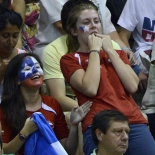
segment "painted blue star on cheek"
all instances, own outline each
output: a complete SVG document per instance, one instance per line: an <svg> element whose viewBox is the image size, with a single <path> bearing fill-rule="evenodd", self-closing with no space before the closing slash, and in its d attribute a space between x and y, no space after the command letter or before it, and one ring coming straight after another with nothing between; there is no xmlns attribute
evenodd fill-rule
<svg viewBox="0 0 155 155"><path fill-rule="evenodd" d="M89 27L87 26L79 26L79 29L83 32L89 32Z"/></svg>
<svg viewBox="0 0 155 155"><path fill-rule="evenodd" d="M20 67L19 73L19 77L20 81L23 81L31 77L32 77L33 73L33 69L35 64L34 63L30 57L26 57L28 58L25 58Z"/></svg>

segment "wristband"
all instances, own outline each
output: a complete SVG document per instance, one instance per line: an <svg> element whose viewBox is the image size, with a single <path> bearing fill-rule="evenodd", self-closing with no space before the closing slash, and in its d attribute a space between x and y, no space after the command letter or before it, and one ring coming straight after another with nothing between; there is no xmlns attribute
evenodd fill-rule
<svg viewBox="0 0 155 155"><path fill-rule="evenodd" d="M70 125L73 126L77 127L79 125L77 124L73 124L70 119Z"/></svg>
<svg viewBox="0 0 155 155"><path fill-rule="evenodd" d="M23 141L24 141L28 138L23 134L19 133L19 139Z"/></svg>
<svg viewBox="0 0 155 155"><path fill-rule="evenodd" d="M131 48L125 47L120 48L123 50L127 50L132 51Z"/></svg>
<svg viewBox="0 0 155 155"><path fill-rule="evenodd" d="M89 53L93 52L97 52L99 55L100 51L96 50L90 50Z"/></svg>

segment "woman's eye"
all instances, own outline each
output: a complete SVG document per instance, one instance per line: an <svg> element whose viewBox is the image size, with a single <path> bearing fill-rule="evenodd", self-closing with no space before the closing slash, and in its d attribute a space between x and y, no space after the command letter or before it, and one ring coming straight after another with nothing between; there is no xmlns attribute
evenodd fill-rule
<svg viewBox="0 0 155 155"><path fill-rule="evenodd" d="M88 25L90 23L87 21L83 23L86 25Z"/></svg>
<svg viewBox="0 0 155 155"><path fill-rule="evenodd" d="M40 65L38 64L34 67L39 68L40 68Z"/></svg>
<svg viewBox="0 0 155 155"><path fill-rule="evenodd" d="M30 67L26 67L25 66L24 71L26 71L30 70Z"/></svg>
<svg viewBox="0 0 155 155"><path fill-rule="evenodd" d="M15 35L14 37L13 35L13 38L17 38L18 36L19 35Z"/></svg>
<svg viewBox="0 0 155 155"><path fill-rule="evenodd" d="M95 21L96 24L100 22L98 19L97 21Z"/></svg>
<svg viewBox="0 0 155 155"><path fill-rule="evenodd" d="M3 38L8 38L10 36L8 35L3 35L2 34Z"/></svg>

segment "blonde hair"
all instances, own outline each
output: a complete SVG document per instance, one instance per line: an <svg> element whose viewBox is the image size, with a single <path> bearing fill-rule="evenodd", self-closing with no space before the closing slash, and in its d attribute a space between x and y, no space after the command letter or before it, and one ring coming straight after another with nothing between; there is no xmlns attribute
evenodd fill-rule
<svg viewBox="0 0 155 155"><path fill-rule="evenodd" d="M76 23L78 18L82 11L87 9L89 10L93 9L94 10L98 13L98 9L97 8L91 1L89 1L79 4L73 8L70 12L68 16L67 25L66 23L67 27L67 32L68 36L66 42L68 49L68 53L71 53L78 50L79 47L79 43L77 37L72 35L71 30L71 28L76 29Z"/></svg>

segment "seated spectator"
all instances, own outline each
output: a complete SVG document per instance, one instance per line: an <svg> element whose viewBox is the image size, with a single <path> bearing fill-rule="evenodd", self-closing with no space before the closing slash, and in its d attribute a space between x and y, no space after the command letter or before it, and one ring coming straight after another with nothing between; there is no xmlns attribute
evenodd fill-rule
<svg viewBox="0 0 155 155"><path fill-rule="evenodd" d="M95 115L95 116L92 123L92 135L94 143L96 144L98 148L94 150L94 152L90 155L123 155L126 151L128 147L128 141L129 137L128 136L130 129L129 125L128 120L123 114L117 111L111 110L104 110Z"/></svg>
<svg viewBox="0 0 155 155"><path fill-rule="evenodd" d="M12 10L6 8L2 5L0 3L0 102L1 100L1 95L3 90L2 85L2 83L6 69L7 66L10 60L16 55L20 53L26 52L22 50L15 47L17 44L20 32L20 31L22 24L22 19L20 15Z"/></svg>
<svg viewBox="0 0 155 155"><path fill-rule="evenodd" d="M21 16L23 20L23 24L25 20L25 1L23 0L0 0L0 4L1 3L7 8L11 10L13 10L21 15ZM19 33L19 38L17 43L16 46L18 48L22 48L22 32Z"/></svg>
<svg viewBox="0 0 155 155"><path fill-rule="evenodd" d="M63 109L63 111L70 111L73 107L77 105L77 102L66 96L65 81L60 69L60 60L63 55L67 53L66 38L66 36L62 36L45 47L42 57L43 64L44 66L45 82L49 92L50 96L52 96L58 100L61 105ZM64 5L61 12L61 19L62 25L64 30L67 31L67 24L66 26L68 15L70 11L75 6L81 3L86 3L90 1L88 0L68 0ZM102 16L102 20L106 27L102 30L106 33L110 33L110 35L117 33L115 30L114 26L111 24L110 17L110 13L106 7L104 12L106 13L104 20L104 16ZM120 49L119 45L116 43L114 43L115 49ZM45 20L42 16L42 19L40 16L40 20ZM49 13L52 14L52 13L49 8ZM37 54L38 50L37 49L35 53ZM95 4L99 4L96 2L94 1ZM45 1L44 1L40 3L45 3ZM49 2L52 3L54 3L54 1ZM46 3L50 3L48 2L46 1ZM46 38L44 37L46 40L47 38L46 36ZM54 5L55 4L51 5L54 6ZM112 38L112 39L116 40L113 38ZM49 31L52 33L50 30Z"/></svg>
<svg viewBox="0 0 155 155"><path fill-rule="evenodd" d="M131 131L129 135L129 146L127 150L126 155L132 155L136 154L143 155L155 155L155 142L147 126L147 121L143 116L138 106L134 101L131 95L133 93L137 90L139 81L139 79L130 66L130 63L125 52L121 50L114 50L111 41L110 36L102 34L102 29L98 11L95 6L91 3L87 4L80 4L76 6L70 11L67 22L67 29L68 37L67 39L68 53L61 58L60 63L61 69L64 76L66 80L71 86L77 98L79 106L83 104L85 101L89 100L94 101L87 115L82 122L83 135L84 139L84 149L85 155L90 155L96 147L92 139L91 134L92 128L91 126L94 115L101 111L106 109L119 111L128 118L130 125Z"/></svg>
<svg viewBox="0 0 155 155"><path fill-rule="evenodd" d="M0 106L0 120L2 124L2 129L4 130L4 134L2 135L3 139L3 149L4 153L13 153L21 155L25 154L24 153L24 144L27 138L39 128L37 126L30 117L34 112L38 112L42 113L55 133L58 139L68 154L74 154L77 148L78 140L77 130L79 122L83 119L89 110L92 103L89 101L79 107L74 107L71 112L70 119L71 127L69 132L67 125L65 121L65 117L61 108L58 102L54 98L40 94L40 88L43 82L43 74L42 65L38 57L31 53L24 53L16 56L9 62L4 79L4 83L3 84L4 88L3 95L3 99ZM42 152L43 150L46 148L42 148Z"/></svg>

